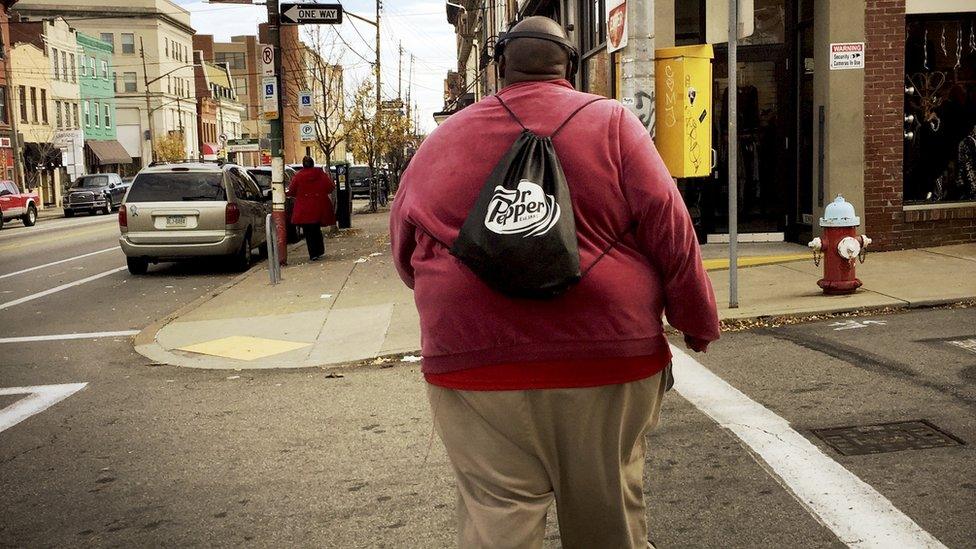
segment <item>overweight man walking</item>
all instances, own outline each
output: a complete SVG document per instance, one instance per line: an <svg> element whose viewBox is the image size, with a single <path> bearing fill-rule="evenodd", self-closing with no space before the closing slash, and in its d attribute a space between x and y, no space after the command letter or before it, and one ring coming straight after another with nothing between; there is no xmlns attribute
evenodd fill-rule
<svg viewBox="0 0 976 549"><path fill-rule="evenodd" d="M720 336L715 301L701 261L699 248L685 205L643 125L617 102L575 91L570 83L579 58L558 23L531 16L500 37L496 54L506 86L497 94L455 113L426 139L403 176L391 213L392 248L399 275L414 292L421 323L423 366L434 423L454 468L458 486L459 545L463 547L542 547L547 509L555 500L562 544L566 548L647 547L648 541L643 490L645 435L657 422L671 357L661 318L682 333L688 347L700 352ZM524 230L515 246L540 246L551 226L574 221L576 235L566 248L581 269L575 283L545 299L514 297L499 288L499 273L517 281L526 263L496 264L488 269L460 253L471 228L492 230L491 239ZM541 137L532 142L554 149L571 198L548 195L552 187L522 178L517 188L481 188L503 171L511 148L528 134ZM539 263L558 263L549 252L539 254ZM485 197L493 198L486 217L479 208Z"/></svg>

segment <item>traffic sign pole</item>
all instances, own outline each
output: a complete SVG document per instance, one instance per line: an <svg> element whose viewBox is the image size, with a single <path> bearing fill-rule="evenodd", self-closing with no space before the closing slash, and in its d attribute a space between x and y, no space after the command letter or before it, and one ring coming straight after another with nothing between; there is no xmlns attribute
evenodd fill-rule
<svg viewBox="0 0 976 549"><path fill-rule="evenodd" d="M276 81L277 92L277 115L270 120L270 142L272 181L272 217L276 226L276 234L279 253L278 257L280 266L287 264L287 243L285 201L284 176L282 103L281 82L282 55L280 33L279 0L267 0L269 34L274 50L274 77Z"/></svg>

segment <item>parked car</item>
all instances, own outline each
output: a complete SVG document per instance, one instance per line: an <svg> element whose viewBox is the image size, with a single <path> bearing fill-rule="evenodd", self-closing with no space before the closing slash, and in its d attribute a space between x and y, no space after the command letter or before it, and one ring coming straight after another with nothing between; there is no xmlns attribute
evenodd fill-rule
<svg viewBox="0 0 976 549"><path fill-rule="evenodd" d="M14 181L0 181L0 228L2 228L5 221L19 218L25 226L29 227L36 224L39 198L37 192L21 193Z"/></svg>
<svg viewBox="0 0 976 549"><path fill-rule="evenodd" d="M244 271L251 265L253 248L258 247L263 255L266 251L266 216L270 211L270 198L263 194L245 168L236 165L198 162L160 164L146 168L137 174L119 211L120 241L130 273L138 275L146 272L150 262L171 261L206 256L226 256L236 270Z"/></svg>
<svg viewBox="0 0 976 549"><path fill-rule="evenodd" d="M261 190L263 194L270 196L272 183L271 169L269 166L247 167L246 169ZM294 197L286 197L285 212L286 210L286 227L287 241L291 244L300 240L299 227L295 226L291 224L291 217L294 205ZM284 170L284 181L285 191L289 188L290 182L296 171L287 165Z"/></svg>
<svg viewBox="0 0 976 549"><path fill-rule="evenodd" d="M114 173L107 173L103 174L90 174L78 176L69 188L62 202L65 217L73 217L77 211L86 211L93 214L100 209L106 215L118 209L129 186L124 183L119 175Z"/></svg>
<svg viewBox="0 0 976 549"><path fill-rule="evenodd" d="M369 197L370 187L369 167L361 165L349 165L346 172L347 178L347 183L353 198L360 197Z"/></svg>

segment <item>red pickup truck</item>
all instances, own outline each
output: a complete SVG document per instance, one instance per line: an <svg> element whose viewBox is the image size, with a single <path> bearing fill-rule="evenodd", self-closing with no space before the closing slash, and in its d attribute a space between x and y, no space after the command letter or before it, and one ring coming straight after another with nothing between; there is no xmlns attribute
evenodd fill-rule
<svg viewBox="0 0 976 549"><path fill-rule="evenodd" d="M39 198L37 193L21 193L14 182L7 180L0 180L0 211L2 211L2 215L0 215L0 228L3 227L4 222L11 219L20 218L25 226L31 227L36 223L37 217L37 206Z"/></svg>

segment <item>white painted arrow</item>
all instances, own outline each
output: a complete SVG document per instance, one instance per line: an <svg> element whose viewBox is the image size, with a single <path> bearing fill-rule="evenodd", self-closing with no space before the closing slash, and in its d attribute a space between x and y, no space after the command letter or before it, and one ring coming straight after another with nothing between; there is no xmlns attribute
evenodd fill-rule
<svg viewBox="0 0 976 549"><path fill-rule="evenodd" d="M55 404L84 388L88 383L72 383L66 384L5 388L0 388L0 395L4 396L24 394L28 396L0 410L0 433L33 415L45 410Z"/></svg>

